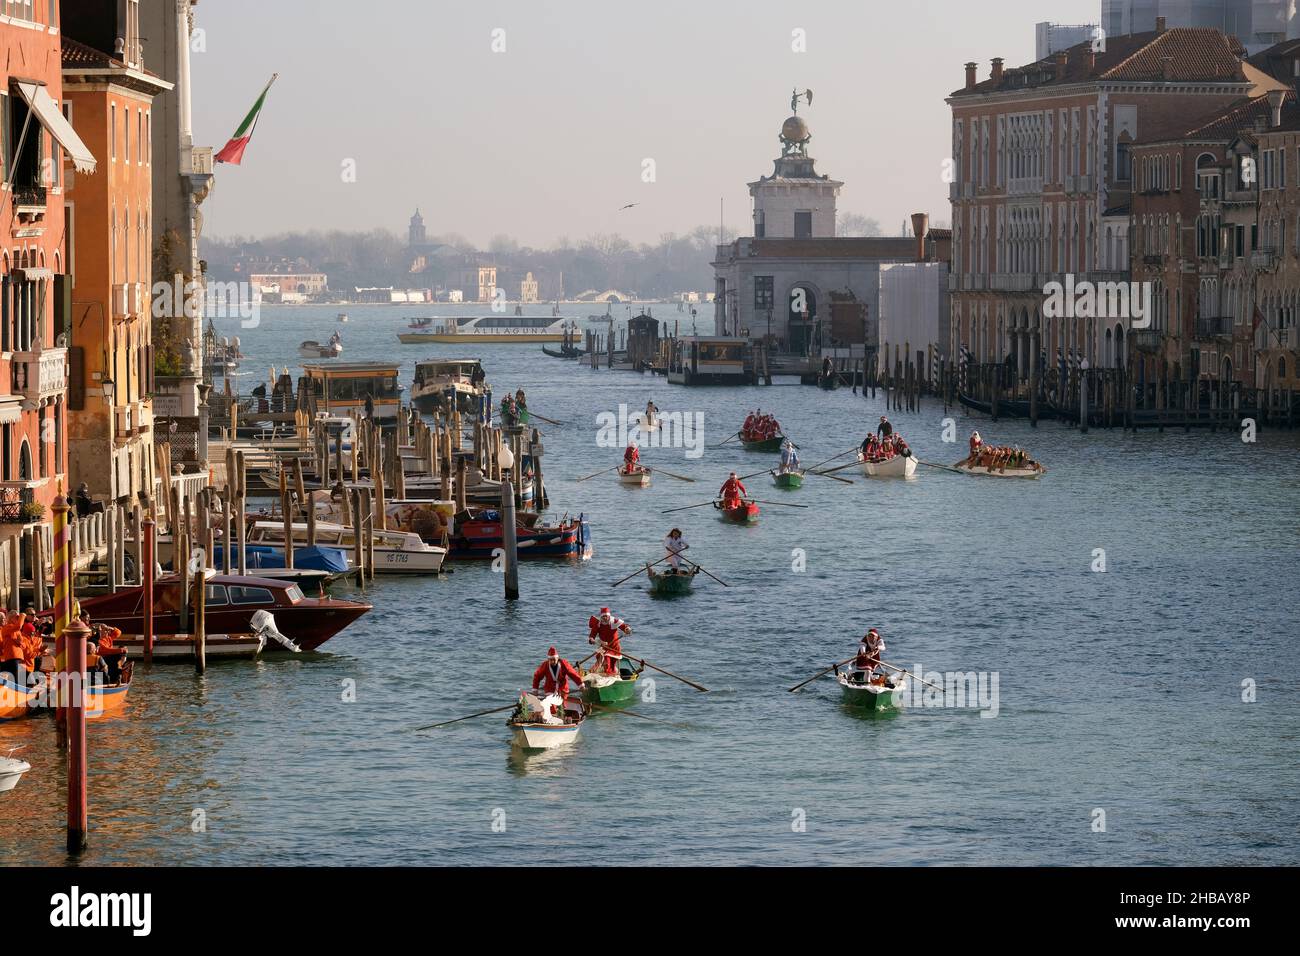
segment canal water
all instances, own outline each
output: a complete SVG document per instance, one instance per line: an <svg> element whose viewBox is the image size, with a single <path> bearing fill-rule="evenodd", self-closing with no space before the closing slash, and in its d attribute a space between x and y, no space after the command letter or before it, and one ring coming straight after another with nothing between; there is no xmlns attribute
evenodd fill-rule
<svg viewBox="0 0 1300 956"><path fill-rule="evenodd" d="M588 563L522 564L520 601L504 602L501 576L485 565L458 564L445 579L380 580L365 593L376 609L314 654L214 664L201 679L186 665L140 666L126 716L90 726L90 864L508 864L541 860L638 864L1297 864L1300 665L1296 584L1300 563L1300 433L1264 432L1250 444L1235 433L1078 433L1053 423L977 422L929 400L920 413L890 415L922 460L950 464L961 457L972 423L990 441L1026 446L1050 471L1036 483L977 479L923 466L914 480L837 482L810 476L801 491L778 492L762 474L745 482L767 504L753 527L725 526L708 507L664 515L663 510L709 500L729 471L758 472L774 460L736 447L646 450L646 460L697 482L658 478L646 490L620 487L611 475L575 481L618 460L620 449L597 445L598 415L655 401L662 411L701 416L710 447L724 441L753 407L774 411L809 465L856 445L884 411L884 399L794 386L685 390L648 375L581 368L529 346L399 346L395 333L425 307L349 307L350 323L336 327L337 307L264 307L258 328L221 327L243 339L245 392L273 367L297 366L296 343L342 329L345 361L402 358L406 385L417 357L480 356L498 395L524 387L532 409L565 424L543 427L551 516L582 512L592 520L595 555ZM414 727L510 703L553 643L572 661L588 654L586 619L605 604L633 625L627 649L709 688L706 694L658 674L631 716L593 716L575 746L531 757L512 750L502 714L418 734ZM50 719L0 724L0 751L21 744L34 769L0 801L0 860L12 864L63 864L64 771ZM894 716L866 717L846 707L829 677L792 694L785 689L850 654L871 625L887 638L887 660L934 675L973 672L986 697L949 709L921 699ZM694 557L728 586L700 577L693 594L673 601L649 597L643 577L610 585L661 553L660 540L672 525L683 528ZM660 305L653 312L689 331L690 316ZM955 443L945 443L945 416L955 419Z"/></svg>

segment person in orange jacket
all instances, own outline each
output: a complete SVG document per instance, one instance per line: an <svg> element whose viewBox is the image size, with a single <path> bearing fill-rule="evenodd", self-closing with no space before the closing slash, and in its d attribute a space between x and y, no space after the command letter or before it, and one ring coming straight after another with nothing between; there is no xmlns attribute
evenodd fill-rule
<svg viewBox="0 0 1300 956"><path fill-rule="evenodd" d="M15 611L10 613L0 629L0 672L10 673L20 684L24 677L25 645L22 627L25 621L25 614Z"/></svg>

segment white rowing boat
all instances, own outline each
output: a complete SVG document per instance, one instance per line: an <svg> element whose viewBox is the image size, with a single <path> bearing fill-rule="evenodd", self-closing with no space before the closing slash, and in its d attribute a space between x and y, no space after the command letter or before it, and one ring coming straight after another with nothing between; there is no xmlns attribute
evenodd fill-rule
<svg viewBox="0 0 1300 956"><path fill-rule="evenodd" d="M859 460L864 476L878 478L910 478L915 474L917 467L917 459L913 456L895 455L889 458L876 460L866 459L859 452Z"/></svg>
<svg viewBox="0 0 1300 956"><path fill-rule="evenodd" d="M1047 470L1041 467L1033 468L995 468L991 469L985 466L977 465L968 465L959 463L954 466L955 470L970 475L1000 478L1018 478L1035 479L1040 478Z"/></svg>
<svg viewBox="0 0 1300 956"><path fill-rule="evenodd" d="M551 749L569 744L576 740L586 713L579 698L570 699L565 704L562 718L555 712L562 702L558 694L553 694L541 699L530 693L521 693L519 706L507 723L512 728L513 745L528 750L538 750Z"/></svg>
<svg viewBox="0 0 1300 956"><path fill-rule="evenodd" d="M650 485L651 474L649 470L643 467L636 466L630 471L623 467L619 468L618 475L620 483L626 485L640 487L644 487Z"/></svg>
<svg viewBox="0 0 1300 956"><path fill-rule="evenodd" d="M641 416L638 420L638 426L641 431L648 432L652 432L660 429L662 423L660 419L656 418L652 420L647 420L646 416Z"/></svg>

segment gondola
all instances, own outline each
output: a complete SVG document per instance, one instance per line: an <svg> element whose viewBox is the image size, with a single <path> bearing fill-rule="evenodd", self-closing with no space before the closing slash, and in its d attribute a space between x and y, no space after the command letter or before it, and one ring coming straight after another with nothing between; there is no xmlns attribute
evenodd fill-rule
<svg viewBox="0 0 1300 956"><path fill-rule="evenodd" d="M543 345L542 350L546 355L556 358L573 360L578 358L583 354L582 350L572 346L562 346L559 351L553 350Z"/></svg>
<svg viewBox="0 0 1300 956"><path fill-rule="evenodd" d="M1018 399L999 399L997 407L997 417L1030 419L1030 401ZM968 410L992 417L993 413L991 403L977 399L962 393L958 393L958 402ZM1037 411L1038 420L1055 420L1058 416L1056 410L1046 401L1039 401Z"/></svg>

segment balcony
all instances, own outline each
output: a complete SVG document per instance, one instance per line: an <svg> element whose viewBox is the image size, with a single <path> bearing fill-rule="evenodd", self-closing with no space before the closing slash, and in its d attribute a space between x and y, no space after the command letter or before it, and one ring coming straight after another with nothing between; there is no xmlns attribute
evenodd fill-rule
<svg viewBox="0 0 1300 956"><path fill-rule="evenodd" d="M1233 320L1232 316L1212 316L1210 317L1198 317L1196 321L1196 333L1199 338L1232 337Z"/></svg>
<svg viewBox="0 0 1300 956"><path fill-rule="evenodd" d="M1252 252L1250 259L1251 269L1271 272L1276 268L1279 258L1277 249L1268 247L1261 247Z"/></svg>
<svg viewBox="0 0 1300 956"><path fill-rule="evenodd" d="M41 185L14 185L12 191L14 214L10 231L17 237L34 237L42 235L47 203L47 188Z"/></svg>
<svg viewBox="0 0 1300 956"><path fill-rule="evenodd" d="M1136 350L1146 353L1157 354L1161 351L1165 335L1164 331L1153 329L1142 329L1129 331L1130 340Z"/></svg>
<svg viewBox="0 0 1300 956"><path fill-rule="evenodd" d="M12 393L23 396L26 401L34 405L62 394L67 387L67 348L51 348L36 352L14 352L12 360Z"/></svg>
<svg viewBox="0 0 1300 956"><path fill-rule="evenodd" d="M19 524L27 524L40 519L36 514L35 487L36 483L23 481L0 481L0 523Z"/></svg>

